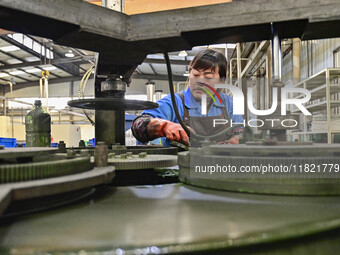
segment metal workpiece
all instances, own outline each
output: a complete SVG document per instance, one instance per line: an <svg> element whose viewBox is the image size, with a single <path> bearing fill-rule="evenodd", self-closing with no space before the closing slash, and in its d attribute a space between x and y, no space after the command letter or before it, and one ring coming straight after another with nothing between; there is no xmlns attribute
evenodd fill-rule
<svg viewBox="0 0 340 255"><path fill-rule="evenodd" d="M251 144L239 145L213 145L195 149L191 148L189 152L181 152L178 157L179 169L179 179L186 184L208 188L223 190L253 193L270 194L311 195L325 196L330 195L340 195L340 145L312 145L304 143L283 143L279 142L275 143L260 143L252 142Z"/></svg>
<svg viewBox="0 0 340 255"><path fill-rule="evenodd" d="M97 167L104 167L108 165L108 146L102 141L98 141L95 147L94 156L94 162Z"/></svg>
<svg viewBox="0 0 340 255"><path fill-rule="evenodd" d="M0 243L3 255L8 255L15 250L17 255L38 254L127 254L215 254L252 254L256 255L271 254L283 255L288 254L338 254L340 236L339 197L308 197L261 195L219 191L199 188L181 184L169 185L121 187L112 188L105 196L51 211L22 217L16 222L4 222L0 227Z"/></svg>

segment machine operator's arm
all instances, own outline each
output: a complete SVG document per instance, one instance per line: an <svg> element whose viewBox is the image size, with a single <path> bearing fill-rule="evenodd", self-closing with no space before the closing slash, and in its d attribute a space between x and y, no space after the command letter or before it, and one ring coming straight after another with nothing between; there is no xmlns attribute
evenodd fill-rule
<svg viewBox="0 0 340 255"><path fill-rule="evenodd" d="M159 118L154 118L148 115L141 115L134 120L131 127L132 132L135 138L141 142L147 142L155 139L159 137L165 137L171 141L175 141L189 145L189 140L188 136L180 124Z"/></svg>

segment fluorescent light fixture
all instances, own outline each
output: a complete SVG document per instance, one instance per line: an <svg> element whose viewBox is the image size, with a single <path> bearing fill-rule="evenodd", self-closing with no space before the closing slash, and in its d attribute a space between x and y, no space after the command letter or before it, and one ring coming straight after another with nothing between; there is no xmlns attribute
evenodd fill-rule
<svg viewBox="0 0 340 255"><path fill-rule="evenodd" d="M17 59L9 59L4 61L7 62L9 64L18 64L23 63L23 62Z"/></svg>
<svg viewBox="0 0 340 255"><path fill-rule="evenodd" d="M208 46L211 48L224 48L224 50L227 46L228 45L224 43L222 44L214 44Z"/></svg>
<svg viewBox="0 0 340 255"><path fill-rule="evenodd" d="M232 49L234 49L236 46L236 44L230 43L228 43L227 46L227 48Z"/></svg>
<svg viewBox="0 0 340 255"><path fill-rule="evenodd" d="M12 75L19 75L24 74L26 73L20 70L18 70L16 71L8 72Z"/></svg>
<svg viewBox="0 0 340 255"><path fill-rule="evenodd" d="M183 76L188 77L190 74L186 71L187 72L183 73Z"/></svg>
<svg viewBox="0 0 340 255"><path fill-rule="evenodd" d="M31 57L26 57L25 60L29 62L41 61L40 60L40 58L33 56Z"/></svg>
<svg viewBox="0 0 340 255"><path fill-rule="evenodd" d="M20 50L20 48L16 46L12 45L10 46L8 46L0 47L0 50L6 52L10 52Z"/></svg>
<svg viewBox="0 0 340 255"><path fill-rule="evenodd" d="M178 56L182 57L186 57L188 55L186 51L184 50L183 50L179 52Z"/></svg>
<svg viewBox="0 0 340 255"><path fill-rule="evenodd" d="M75 56L73 52L70 50L66 53L65 52L65 56L69 58L70 58Z"/></svg>
<svg viewBox="0 0 340 255"><path fill-rule="evenodd" d="M27 69L26 72L30 73L34 73L41 72L41 69L37 68L33 68L31 69Z"/></svg>
<svg viewBox="0 0 340 255"><path fill-rule="evenodd" d="M0 77L6 77L10 75L6 73L0 73Z"/></svg>
<svg viewBox="0 0 340 255"><path fill-rule="evenodd" d="M52 71L52 70L56 70L58 68L54 66L47 66L42 68L45 70Z"/></svg>

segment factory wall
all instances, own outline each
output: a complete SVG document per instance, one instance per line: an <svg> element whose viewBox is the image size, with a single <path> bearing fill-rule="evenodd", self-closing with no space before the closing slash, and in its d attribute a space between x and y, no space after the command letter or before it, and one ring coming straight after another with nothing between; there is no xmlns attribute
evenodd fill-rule
<svg viewBox="0 0 340 255"><path fill-rule="evenodd" d="M335 67L333 63L334 63L333 55L334 51L340 47L340 38L336 38L332 39L315 40L307 41L302 41L301 46L301 79L309 77L317 73L326 68ZM284 80L289 80L292 76L292 51L290 51L283 60L282 67L282 72Z"/></svg>

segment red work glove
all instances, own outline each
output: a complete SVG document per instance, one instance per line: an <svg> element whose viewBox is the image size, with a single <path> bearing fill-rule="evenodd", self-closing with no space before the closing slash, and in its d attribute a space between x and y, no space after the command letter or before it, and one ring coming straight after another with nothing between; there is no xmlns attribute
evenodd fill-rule
<svg viewBox="0 0 340 255"><path fill-rule="evenodd" d="M237 136L235 136L233 137L228 140L228 144L239 144L239 137Z"/></svg>
<svg viewBox="0 0 340 255"><path fill-rule="evenodd" d="M189 145L189 140L188 136L180 124L175 123L167 120L156 118L151 119L151 120L147 126L147 131L150 138L155 139L159 137L165 137L171 141L175 141Z"/></svg>

